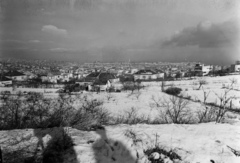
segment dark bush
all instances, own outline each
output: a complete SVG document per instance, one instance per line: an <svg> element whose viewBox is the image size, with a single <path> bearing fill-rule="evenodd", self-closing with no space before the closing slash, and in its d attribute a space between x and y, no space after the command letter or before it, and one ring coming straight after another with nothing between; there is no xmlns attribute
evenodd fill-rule
<svg viewBox="0 0 240 163"><path fill-rule="evenodd" d="M169 88L168 88L164 91L168 94L173 95L177 96L175 95L181 94L179 93L183 90L181 88L175 87L171 87Z"/></svg>
<svg viewBox="0 0 240 163"><path fill-rule="evenodd" d="M38 93L25 94L19 93L17 95L13 95L5 93L1 94L2 104L0 108L0 130L22 129L29 128L43 128L64 127L69 126L74 127L80 129L87 129L89 125L96 124L108 124L108 119L109 113L102 106L104 102L94 99L90 99L86 98L80 99L74 98L73 96L66 94L60 94L58 98L54 99L49 99L45 98L42 94ZM79 107L75 107L73 103L77 100L81 100L81 104Z"/></svg>
<svg viewBox="0 0 240 163"><path fill-rule="evenodd" d="M173 151L172 150L168 151L160 147L157 146L151 149L146 149L148 150L144 151L145 155L147 155L149 161L151 161L151 163L163 163L165 162L163 158L154 159L152 156L153 153L158 153L160 155L164 155L164 156L169 158L171 160L182 160L180 156L176 153Z"/></svg>

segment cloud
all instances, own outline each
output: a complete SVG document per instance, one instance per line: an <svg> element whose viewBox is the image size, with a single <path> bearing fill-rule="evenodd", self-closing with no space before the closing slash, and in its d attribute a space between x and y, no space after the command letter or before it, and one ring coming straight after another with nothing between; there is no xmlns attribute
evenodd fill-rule
<svg viewBox="0 0 240 163"><path fill-rule="evenodd" d="M41 41L37 40L29 40L29 42L34 43L39 43Z"/></svg>
<svg viewBox="0 0 240 163"><path fill-rule="evenodd" d="M232 19L228 21L218 24L214 24L209 21L200 22L197 26L184 28L183 30L175 32L175 34L167 40L165 40L162 44L163 47L168 46L198 46L201 48L215 47L228 46L236 46L239 39L239 28L235 20L235 23Z"/></svg>
<svg viewBox="0 0 240 163"><path fill-rule="evenodd" d="M68 35L67 30L63 29L60 29L55 26L51 25L46 25L42 27L42 31L49 33L55 34L56 35L67 36Z"/></svg>
<svg viewBox="0 0 240 163"><path fill-rule="evenodd" d="M75 52L75 50L74 49L60 48L54 48L50 49L50 51L55 52Z"/></svg>
<svg viewBox="0 0 240 163"><path fill-rule="evenodd" d="M11 39L8 39L4 40L0 40L4 42L14 43L25 44L25 42L21 40L15 40Z"/></svg>

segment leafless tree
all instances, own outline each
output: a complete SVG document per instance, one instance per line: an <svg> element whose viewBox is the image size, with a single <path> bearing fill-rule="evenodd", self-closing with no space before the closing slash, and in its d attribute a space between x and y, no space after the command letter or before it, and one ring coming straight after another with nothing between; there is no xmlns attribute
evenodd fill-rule
<svg viewBox="0 0 240 163"><path fill-rule="evenodd" d="M75 113L72 115L71 119L70 126L72 126L79 129L86 129L92 125L98 125L107 124L109 119L109 112L102 107L103 103L103 101L88 99L86 99L84 103L79 107L77 108Z"/></svg>
<svg viewBox="0 0 240 163"><path fill-rule="evenodd" d="M49 99L45 98L42 94L37 93L33 93L26 95L19 93L17 95L13 95L6 93L1 94L2 105L0 108L0 129L4 129L6 130L10 129L29 128L35 128L42 127L40 128L57 127L74 126L77 124L82 126L86 125L86 126L90 125L95 121L96 123L105 124L108 122L108 113L102 106L103 102L95 99L91 99L86 96L81 97L81 99L75 99L72 95L65 94L61 94L58 98L54 99ZM78 107L74 106L76 100L80 101L82 103Z"/></svg>
<svg viewBox="0 0 240 163"><path fill-rule="evenodd" d="M191 123L192 119L192 115L190 111L189 106L190 101L188 100L187 100L173 96L169 96L169 97L167 100L166 98L160 99L153 101L153 103L159 110L160 115L160 119L166 123L173 123L180 124L187 123Z"/></svg>
<svg viewBox="0 0 240 163"><path fill-rule="evenodd" d="M231 78L229 79L231 83L231 86L233 86L233 85L238 83L238 80L235 78Z"/></svg>
<svg viewBox="0 0 240 163"><path fill-rule="evenodd" d="M156 98L153 94L151 97L150 107L156 108L161 107L161 105L162 99L160 97Z"/></svg>
<svg viewBox="0 0 240 163"><path fill-rule="evenodd" d="M202 78L198 79L199 88L197 89L200 90L203 85L207 84L207 81L203 78Z"/></svg>
<svg viewBox="0 0 240 163"><path fill-rule="evenodd" d="M23 121L25 125L25 127L39 127L44 124L43 123L44 119L48 116L48 114L50 107L51 103L50 99L47 99L43 97L43 94L35 92L32 93L25 96L24 95L25 105L27 109L25 109L25 115Z"/></svg>
<svg viewBox="0 0 240 163"><path fill-rule="evenodd" d="M230 96L229 93L233 90L234 86L237 82L237 80L233 78L231 79L230 80L231 84L227 87L226 86L224 92L220 95L215 92L213 93L215 94L217 98L215 103L214 106L209 106L209 105L206 101L208 97L209 93L204 92L204 101L202 102L201 103L205 110L202 112L198 112L199 121L201 122L208 121L215 119L215 122L218 123L222 122L223 119L226 114L229 110L229 107L231 110L232 106L232 100L238 98L234 95L235 96ZM217 100L219 100L219 104L217 104Z"/></svg>
<svg viewBox="0 0 240 163"><path fill-rule="evenodd" d="M150 124L151 122L150 117L145 115L146 114L138 114L137 108L133 107L131 107L131 109L126 111L122 114L117 116L118 117L113 117L113 122L111 123L116 124L136 124L143 123Z"/></svg>
<svg viewBox="0 0 240 163"><path fill-rule="evenodd" d="M3 103L1 107L0 108L1 116L0 114L1 122L1 129L8 129L21 128L23 124L22 121L22 120L24 117L24 102L22 98L22 93L20 92L15 95L10 94L6 92L4 92L1 94Z"/></svg>
<svg viewBox="0 0 240 163"><path fill-rule="evenodd" d="M215 94L220 102L218 111L217 112L216 123L220 123L223 119L225 115L229 110L229 107L231 110L232 106L232 100L235 99L239 98L234 95L235 96L229 96L230 90L231 92L234 88L234 84L238 83L236 82L238 81L234 78L231 78L230 81L231 82L227 89L225 89L223 94L219 95L216 92Z"/></svg>
<svg viewBox="0 0 240 163"><path fill-rule="evenodd" d="M141 92L137 92L135 95L136 99L138 100L141 95Z"/></svg>
<svg viewBox="0 0 240 163"><path fill-rule="evenodd" d="M230 86L227 88L234 89L234 85L238 83L237 79L235 78L231 78L229 79L230 81Z"/></svg>
<svg viewBox="0 0 240 163"><path fill-rule="evenodd" d="M216 114L217 108L214 106L210 106L207 104L207 100L210 93L210 91L206 92L204 91L206 90L202 89L204 94L203 103L201 100L197 100L200 101L201 107L201 109L197 111L197 115L199 122L199 123L208 122L214 121L216 118Z"/></svg>
<svg viewBox="0 0 240 163"><path fill-rule="evenodd" d="M144 87L141 82L142 81L135 81L134 83L134 87L138 90L139 93L139 90L143 88Z"/></svg>
<svg viewBox="0 0 240 163"><path fill-rule="evenodd" d="M216 123L220 123L223 119L225 115L229 110L229 108L233 107L231 105L231 101L237 97L235 96L228 96L228 95L231 90L232 89L228 89L226 90L225 90L223 94L219 95L216 92L215 95L217 96L218 100L220 100L219 108L216 113Z"/></svg>

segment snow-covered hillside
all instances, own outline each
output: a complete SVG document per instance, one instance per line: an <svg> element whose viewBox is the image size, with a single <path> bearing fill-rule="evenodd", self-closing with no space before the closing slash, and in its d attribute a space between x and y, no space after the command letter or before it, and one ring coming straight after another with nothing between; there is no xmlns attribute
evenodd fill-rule
<svg viewBox="0 0 240 163"><path fill-rule="evenodd" d="M178 125L174 124L166 125L146 125L142 124L129 126L130 125L106 126L105 130L87 131L82 131L70 128L65 130L74 144L71 149L66 152L63 160L67 163L75 162L82 163L110 163L114 162L121 163L133 163L137 162L142 163L150 163L147 157L144 153L147 149L151 149L156 145L166 150L172 150L180 156L182 161L178 160L178 162L191 163L211 163L210 160L212 160L216 163L240 163L240 157L237 157L230 149L240 150L240 124L238 120L233 124L218 124L212 123L193 125ZM56 139L57 135L61 135L61 131L58 127L53 129L41 130L35 130L31 129L25 130L0 131L0 141L2 149L10 148L9 143L13 138L18 139L24 139L21 143L12 145L11 148L23 147L31 144L32 146L36 145L39 141L43 141L43 148L46 148L49 140Z"/></svg>
<svg viewBox="0 0 240 163"><path fill-rule="evenodd" d="M108 163L112 162L125 163L150 163L147 156L144 152L157 146L167 151L173 151L181 157L181 160L172 160L165 158L165 163L228 163L240 163L240 157L235 153L240 152L240 114L231 113L223 119L223 123L215 123L215 122L196 124L169 124L149 125L145 124L127 125L122 124L109 126L104 126L105 129L99 129L88 131L83 131L72 128L68 128L34 129L14 130L4 131L0 131L0 143L3 153L7 151L18 151L26 148L29 155L38 153L50 147L53 140L59 140L62 134L71 142L68 149L64 152L60 158L61 162L70 163ZM146 87L138 92L137 90L133 93L129 92L111 93L102 92L98 94L96 93L82 93L90 98L104 101L103 107L109 111L114 116L125 114L127 110L128 112L132 107L136 108L138 115L145 115L156 119L159 115L159 108L152 105L153 97L160 99L169 98L170 96L162 92L160 83L156 82L151 82L147 83L143 83ZM224 92L223 85L227 86L231 84L230 79L234 78L238 81L234 85L234 90L230 91L229 96L236 96L233 100L233 107L237 109L240 107L239 99L240 95L240 76L213 77L205 77L207 84L203 85L203 89L198 90L198 79L192 80L166 82L166 86L171 85L182 88L182 95L191 96L191 99L197 98L198 100L203 101L203 92L209 92L208 102L215 102L217 95L221 95ZM194 113L202 107L199 102L190 101L189 106L190 112ZM167 155L159 155L159 157L164 157Z"/></svg>

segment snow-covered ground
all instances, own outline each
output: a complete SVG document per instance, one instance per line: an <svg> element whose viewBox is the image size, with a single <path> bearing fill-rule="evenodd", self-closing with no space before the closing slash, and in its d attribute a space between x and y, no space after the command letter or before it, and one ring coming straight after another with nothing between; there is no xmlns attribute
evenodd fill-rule
<svg viewBox="0 0 240 163"><path fill-rule="evenodd" d="M92 98L96 98L105 101L104 106L107 110L114 114L122 114L126 111L130 110L133 107L137 109L139 115L143 114L147 116L154 117L158 116L158 110L150 105L153 103L152 97L155 97L155 99L168 99L169 95L166 94L161 91L161 82L144 82L143 84L148 87L143 90L135 91L132 95L130 91L126 92L116 93L110 93L110 94L103 92L99 94L94 93L90 93ZM240 75L231 75L233 76L215 77L203 77L207 82L207 84L203 86L204 91L208 93L208 91L210 92L206 102L211 102L219 104L219 100L216 95L220 96L224 93L224 89L222 89L222 84L225 84L225 86L230 85L230 79L235 78L238 82L234 85L234 89L239 89L239 91L233 90L230 91L228 96L234 96L239 97L232 100L232 104L233 108L240 108L240 80ZM195 84L198 83L198 79L194 79L196 80L192 80L176 81L166 82L167 88L170 84L183 89L182 94L185 96L191 96L191 99L195 100L195 99L203 101L204 93L202 89L196 90L199 86ZM199 103L194 102L190 102L189 106L193 112L201 107Z"/></svg>
<svg viewBox="0 0 240 163"><path fill-rule="evenodd" d="M105 126L105 130L89 131L82 131L74 129L70 129L67 133L73 141L72 154L66 153L65 162L98 163L118 162L119 163L134 163L137 161L143 163L149 162L143 151L155 146L156 144L167 150L173 150L182 157L182 163L211 163L210 159L216 163L240 163L240 158L231 151L230 147L240 152L240 116L232 113L232 116L224 120L225 123L218 124L212 123L207 123L187 125L168 124L162 125L145 125L147 124L129 125ZM147 86L144 90L131 92L111 93L102 92L98 94L96 93L82 93L94 99L99 99L104 101L103 107L107 109L112 115L116 115L123 114L128 111L133 107L137 109L139 115L143 114L150 117L154 118L158 116L158 108L153 107L151 104L153 102L152 97L159 99L166 99L170 96L161 92L161 83L157 82L142 83ZM3 149L9 147L9 140L14 137L28 137L25 144L35 144L41 139L46 147L48 140L59 134L59 129L55 129L37 130L30 129L24 130L0 131L0 145ZM227 86L230 85L230 79L234 78L238 81L234 86L234 90L229 91L229 96L233 96L240 97L240 75L231 75L233 76L215 77L205 77L207 84L203 86L205 92L210 91L207 102L215 102L218 94L219 96L224 92L223 85ZM198 86L198 79L194 80L174 81L166 82L166 85L174 85L183 89L182 94L203 101L203 89L197 90ZM189 108L194 112L202 107L199 103L190 102ZM240 108L239 98L233 99L233 107ZM50 97L57 97L57 93L43 93ZM44 89L36 91L44 92ZM11 147L20 145L16 144Z"/></svg>
<svg viewBox="0 0 240 163"><path fill-rule="evenodd" d="M82 131L70 128L69 130L65 130L73 142L72 151L71 153L66 153L65 160L66 163L71 163L75 162L82 163L117 163L150 163L144 153L147 149L151 149L157 145L166 150L174 150L181 158L183 163L211 163L210 160L212 160L216 163L240 163L240 157L235 156L229 147L240 151L240 124L238 120L233 124L218 124L212 123L193 125L177 125L173 124L167 125L146 125L142 124L129 126L130 125L106 126L105 130L89 131ZM33 129L23 130L0 131L0 142L2 149L9 148L8 143L6 142L11 142L11 138L20 139L20 137L24 138L21 143L22 147L26 146L30 144L35 145L41 140L44 148L47 146L49 140L55 137L61 133L59 128L53 128L55 129L39 130L31 130ZM21 144L13 144L12 147L13 149Z"/></svg>
<svg viewBox="0 0 240 163"><path fill-rule="evenodd" d="M178 87L182 88L183 92L181 93L186 96L191 96L191 99L198 99L202 101L203 101L205 91L207 95L209 91L209 95L206 102L210 102L219 104L219 98L217 98L217 96L221 96L225 93L223 92L227 89L223 89L223 87L229 87L231 84L231 79L235 79L237 81L233 86L233 90L229 91L229 92L227 97L234 96L237 98L232 100L232 107L235 108L239 108L240 106L240 75L230 75L232 76L214 77L209 77L199 78L206 80L207 84L203 85L203 86L199 91L198 88L199 88L198 79L189 81L177 81L173 83Z"/></svg>

